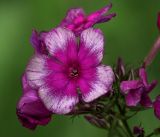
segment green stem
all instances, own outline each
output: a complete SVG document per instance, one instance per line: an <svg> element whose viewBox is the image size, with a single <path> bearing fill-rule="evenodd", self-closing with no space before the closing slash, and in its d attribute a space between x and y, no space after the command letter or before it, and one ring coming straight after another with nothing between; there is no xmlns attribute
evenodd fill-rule
<svg viewBox="0 0 160 137"><path fill-rule="evenodd" d="M128 134L131 136L129 137L134 137L130 128L126 120L122 120L123 123L125 127L128 132Z"/></svg>
<svg viewBox="0 0 160 137"><path fill-rule="evenodd" d="M121 132L117 129L118 130L116 130L119 136L120 137L124 137Z"/></svg>
<svg viewBox="0 0 160 137"><path fill-rule="evenodd" d="M130 128L126 120L127 119L121 119L122 122L130 137L134 137ZM117 105L120 113L123 117L125 114L126 113L122 110L120 104L119 106L119 102L117 102Z"/></svg>
<svg viewBox="0 0 160 137"><path fill-rule="evenodd" d="M136 112L129 116L127 116L127 120L131 118L137 114L138 112L137 110Z"/></svg>
<svg viewBox="0 0 160 137"><path fill-rule="evenodd" d="M130 134L129 136L128 132L125 127L122 121L123 120L120 120L121 124L120 123L120 128L121 128L125 135L128 135L125 137L130 137Z"/></svg>

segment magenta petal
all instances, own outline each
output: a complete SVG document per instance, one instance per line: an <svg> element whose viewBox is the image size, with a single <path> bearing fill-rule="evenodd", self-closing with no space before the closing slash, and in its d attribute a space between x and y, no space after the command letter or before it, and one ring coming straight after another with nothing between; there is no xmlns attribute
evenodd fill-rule
<svg viewBox="0 0 160 137"><path fill-rule="evenodd" d="M127 94L129 90L136 89L137 89L142 86L141 82L137 80L134 80L130 81L122 81L120 85L121 91L123 94Z"/></svg>
<svg viewBox="0 0 160 137"><path fill-rule="evenodd" d="M19 102L18 107L19 108L23 107L23 110L22 108L21 113L24 113L32 115L36 114L40 116L49 112L44 106L39 98L37 94L37 91L33 90L30 90L30 91L23 95ZM42 108L40 109L35 109L37 108Z"/></svg>
<svg viewBox="0 0 160 137"><path fill-rule="evenodd" d="M62 73L53 73L55 72L52 73L45 78L44 77L45 85L46 86L52 88L57 91L62 89L66 87L66 86L69 82L68 78L67 77L67 76Z"/></svg>
<svg viewBox="0 0 160 137"><path fill-rule="evenodd" d="M22 79L22 85L23 93L25 93L29 91L31 89L28 83L27 79L26 74L23 74Z"/></svg>
<svg viewBox="0 0 160 137"><path fill-rule="evenodd" d="M140 68L139 71L139 76L141 79L144 85L147 86L148 84L147 78L147 74L144 68Z"/></svg>
<svg viewBox="0 0 160 137"><path fill-rule="evenodd" d="M88 23L90 22L90 25L87 26L90 27L98 23L102 23L106 22L110 20L117 15L114 13L108 14L110 15L104 15L111 9L112 5L111 3L110 5L108 5L105 7L93 13L87 17Z"/></svg>
<svg viewBox="0 0 160 137"><path fill-rule="evenodd" d="M141 99L142 91L141 89L136 89L138 90L131 90L126 96L126 98L125 96L127 106L135 106L139 103Z"/></svg>
<svg viewBox="0 0 160 137"><path fill-rule="evenodd" d="M75 8L77 9L70 9L67 13L66 17L63 19L60 25L60 26L65 27L66 27L73 23L75 23L77 22L73 22L77 20L75 19L79 18L79 22L82 16L82 19L85 15L83 9L79 8Z"/></svg>
<svg viewBox="0 0 160 137"><path fill-rule="evenodd" d="M76 54L76 46L77 46L76 43L76 38L73 32L70 31L70 30L59 27L59 28L54 29L47 33L46 37L45 38L45 43L50 54L51 55L54 57L55 57L59 60L63 62L65 59L67 55L65 54L67 54L66 50L68 49L72 50L73 47L75 50L74 50L75 52L71 52L71 54Z"/></svg>
<svg viewBox="0 0 160 137"><path fill-rule="evenodd" d="M87 29L81 33L80 40L80 47L78 55L80 62L81 62L85 61L84 62L87 67L91 66L95 65L94 66L98 65L101 61L103 57L104 38L102 34L102 33L99 32L99 30L91 28L88 29ZM90 60L92 57L92 61Z"/></svg>
<svg viewBox="0 0 160 137"><path fill-rule="evenodd" d="M142 94L141 100L140 103L141 105L148 108L148 107L152 107L152 102L150 98L147 94Z"/></svg>
<svg viewBox="0 0 160 137"><path fill-rule="evenodd" d="M114 13L112 13L106 16L101 17L96 23L102 23L106 22L110 20L117 15Z"/></svg>
<svg viewBox="0 0 160 137"><path fill-rule="evenodd" d="M47 69L46 62L48 58L47 56L43 55L41 55L37 54L33 56L28 65L26 69L26 76L28 80L29 85L33 88L36 89L34 88L39 88L41 86L45 84L44 78L49 74L50 74L50 71Z"/></svg>
<svg viewBox="0 0 160 137"><path fill-rule="evenodd" d="M17 115L20 121L24 127L32 129L35 129L37 125L44 125L48 124L48 123L51 119L51 112L50 112L46 109L44 105L41 101L37 95L37 94L35 90L31 90L29 91L22 96L18 104L17 109Z"/></svg>
<svg viewBox="0 0 160 137"><path fill-rule="evenodd" d="M78 45L76 45L76 43L74 39L69 39L67 43L66 42L66 46L62 49L57 50L54 55L55 58L56 56L56 59L60 61L62 63L66 65L70 63L69 62L75 61L77 60L78 52Z"/></svg>
<svg viewBox="0 0 160 137"><path fill-rule="evenodd" d="M58 82L60 83L61 82L64 84L68 81L63 73L65 68L62 63L58 62L58 61L43 55L38 55L36 54L31 60L28 65L26 70L26 74L28 81L29 85L33 88L38 88L47 85L52 85L53 87L52 80L53 82L53 83ZM53 85L57 86L58 83Z"/></svg>
<svg viewBox="0 0 160 137"><path fill-rule="evenodd" d="M99 13L102 15L108 12L112 7L112 3L110 3L110 4L99 10Z"/></svg>
<svg viewBox="0 0 160 137"><path fill-rule="evenodd" d="M32 44L33 47L38 51L39 51L39 43L40 45L39 40L39 35L37 31L35 30L33 30L32 33L31 40L30 40Z"/></svg>
<svg viewBox="0 0 160 137"><path fill-rule="evenodd" d="M88 21L93 21L94 22L98 20L98 18L99 20L101 16L102 18L102 15L106 13L111 9L112 5L111 3L110 5L108 5L105 7L91 14L87 17Z"/></svg>
<svg viewBox="0 0 160 137"><path fill-rule="evenodd" d="M48 32L43 32L39 33L35 30L33 30L32 33L31 40L30 40L32 44L32 45L34 48L36 53L41 54L48 54L48 52L45 45L44 44L44 38L47 33Z"/></svg>
<svg viewBox="0 0 160 137"><path fill-rule="evenodd" d="M157 96L157 97L153 105L154 107L154 112L156 117L160 120L160 96Z"/></svg>
<svg viewBox="0 0 160 137"><path fill-rule="evenodd" d="M70 82L65 88L61 89L60 88L57 92L55 88L54 90L54 87L44 87L40 88L39 93L40 97L44 103L47 108L54 113L59 114L65 114L69 113L78 102L79 100L78 101L78 96L76 92L76 88L74 84ZM62 84L63 86L63 83Z"/></svg>
<svg viewBox="0 0 160 137"><path fill-rule="evenodd" d="M154 80L153 82L152 80L152 83L146 86L147 93L150 93L156 86L158 82L156 81L158 80Z"/></svg>
<svg viewBox="0 0 160 137"><path fill-rule="evenodd" d="M97 64L98 66L100 62L99 61L97 58L97 54L96 53L94 54L90 54L86 55L85 53L89 52L89 50L87 49L82 48L84 49L82 49L81 47L79 54L78 59L79 57L79 62L81 62L81 68L87 70L85 69L89 69L97 66Z"/></svg>
<svg viewBox="0 0 160 137"><path fill-rule="evenodd" d="M111 68L112 67L102 65L96 68L97 69L96 74L96 78L93 77L92 79L88 79L87 81L84 79L80 79L78 84L81 92L82 94L82 99L86 102L90 102L99 97L107 93L111 90L114 79L114 74Z"/></svg>

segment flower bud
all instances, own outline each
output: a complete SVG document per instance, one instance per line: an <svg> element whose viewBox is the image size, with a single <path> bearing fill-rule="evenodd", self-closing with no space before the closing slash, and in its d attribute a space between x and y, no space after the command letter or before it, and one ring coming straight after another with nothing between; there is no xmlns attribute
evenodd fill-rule
<svg viewBox="0 0 160 137"><path fill-rule="evenodd" d="M84 116L84 117L88 122L97 127L105 129L109 127L109 124L106 123L108 122L104 121L106 120L102 118L102 119L95 117L97 116L90 115L86 115L88 116Z"/></svg>
<svg viewBox="0 0 160 137"><path fill-rule="evenodd" d="M33 89L29 86L25 75L22 78L22 80L23 94L18 103L16 111L18 118L22 125L27 128L32 129L32 130L36 128L37 125L44 125L48 124L48 123L51 119L51 112L46 109L46 108L40 99L37 93L37 90Z"/></svg>
<svg viewBox="0 0 160 137"><path fill-rule="evenodd" d="M160 120L160 96L157 96L157 97L154 103L153 104L155 116Z"/></svg>
<svg viewBox="0 0 160 137"><path fill-rule="evenodd" d="M31 129L35 129L37 125L44 125L48 124L48 123L51 119L51 113L46 109L41 101L36 95L34 92L28 92L23 96L22 96L18 104L17 109L17 115L19 120L24 127Z"/></svg>
<svg viewBox="0 0 160 137"><path fill-rule="evenodd" d="M152 62L160 50L160 36L159 36L151 48L151 51L150 49L149 53L146 57L143 64L143 67L149 66Z"/></svg>
<svg viewBox="0 0 160 137"><path fill-rule="evenodd" d="M118 58L117 63L116 70L115 70L117 75L115 76L119 79L123 79L123 76L124 78L126 71L125 73L125 68L122 58Z"/></svg>
<svg viewBox="0 0 160 137"><path fill-rule="evenodd" d="M160 50L160 37L159 35L155 42L151 48L151 49L148 54L145 58L143 63L143 67L145 67L151 64L154 59ZM160 12L158 13L157 22L157 26L160 32Z"/></svg>
<svg viewBox="0 0 160 137"><path fill-rule="evenodd" d="M138 137L143 137L144 135L144 129L142 127L136 126L133 128L133 132L135 136L136 135Z"/></svg>

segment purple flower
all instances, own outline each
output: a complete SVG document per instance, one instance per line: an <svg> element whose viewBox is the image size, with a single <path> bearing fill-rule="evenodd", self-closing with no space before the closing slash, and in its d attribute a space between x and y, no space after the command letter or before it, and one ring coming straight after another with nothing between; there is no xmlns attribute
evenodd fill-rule
<svg viewBox="0 0 160 137"><path fill-rule="evenodd" d="M81 33L80 37L81 38L77 39L74 33L70 30L59 27L48 32L44 39L44 42L49 52L49 56L36 54L34 55L26 69L26 75L30 85L33 88L39 88L38 93L41 99L47 108L54 113L61 114L65 114L70 112L80 99L86 102L90 102L99 97L105 94L112 88L112 84L114 79L114 74L111 67L100 64L102 60L103 56L103 51L104 39L102 34L99 30L91 28L87 29Z"/></svg>
<svg viewBox="0 0 160 137"><path fill-rule="evenodd" d="M42 32L38 33L35 29L34 31L33 29L31 39L30 40L32 45L35 50L35 53L40 54L46 54L47 56L48 52L44 43L44 38L47 33L48 32Z"/></svg>
<svg viewBox="0 0 160 137"><path fill-rule="evenodd" d="M140 68L142 69L139 69L139 75L140 79L139 80L123 81L122 82L120 86L122 94L124 94L125 95L126 103L128 106L134 106L138 105L139 102L142 106L146 107L150 107L152 106L152 102L149 96L148 95L153 89L156 85L157 83L158 82L154 80L150 85L147 80L147 76L146 72L144 68Z"/></svg>
<svg viewBox="0 0 160 137"><path fill-rule="evenodd" d="M160 120L160 96L157 96L157 97L154 103L153 104L155 116Z"/></svg>
<svg viewBox="0 0 160 137"><path fill-rule="evenodd" d="M110 20L111 19L117 15L114 13L107 15L104 14L106 13L111 9L112 5L112 4L109 5L87 16L85 14L83 10L84 9L79 8L75 9L70 9L67 14L66 16L61 23L60 26L63 27L67 28L73 31L77 36L84 30L95 25L95 24L100 23L106 22Z"/></svg>
<svg viewBox="0 0 160 137"><path fill-rule="evenodd" d="M48 124L48 123L51 119L51 112L50 112L46 109L44 105L40 99L37 94L37 90L32 89L28 84L27 81L25 74L22 79L23 91L23 95L20 100L17 106L17 115L19 120L24 127L31 129L35 129L37 125L44 125Z"/></svg>
<svg viewBox="0 0 160 137"><path fill-rule="evenodd" d="M157 22L157 26L160 32L160 12L158 13Z"/></svg>

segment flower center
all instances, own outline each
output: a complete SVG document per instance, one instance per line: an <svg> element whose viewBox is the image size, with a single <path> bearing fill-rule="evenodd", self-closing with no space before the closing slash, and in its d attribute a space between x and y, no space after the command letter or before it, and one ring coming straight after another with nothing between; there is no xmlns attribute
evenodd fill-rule
<svg viewBox="0 0 160 137"><path fill-rule="evenodd" d="M79 76L79 74L78 69L74 67L70 67L69 70L69 75L71 78L75 78Z"/></svg>

